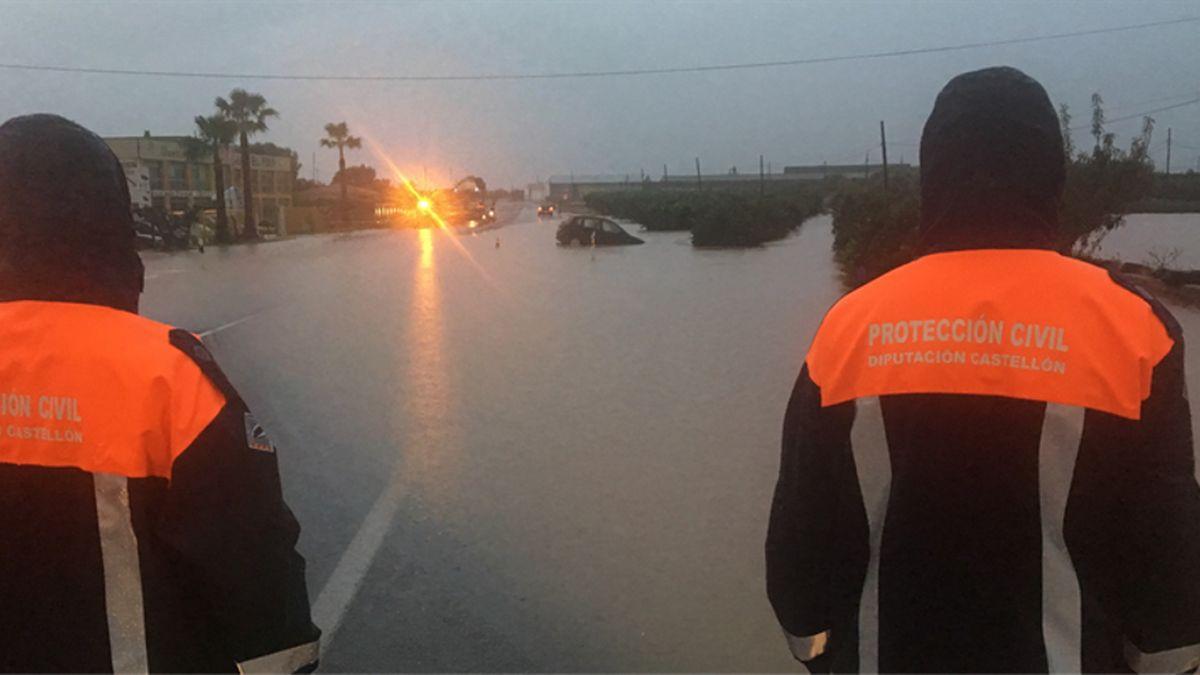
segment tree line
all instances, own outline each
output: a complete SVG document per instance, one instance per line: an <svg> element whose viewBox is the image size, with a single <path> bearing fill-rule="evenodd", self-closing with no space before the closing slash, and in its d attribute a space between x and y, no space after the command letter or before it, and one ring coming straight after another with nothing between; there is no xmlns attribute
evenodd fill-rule
<svg viewBox="0 0 1200 675"><path fill-rule="evenodd" d="M1127 149L1117 146L1115 135L1107 130L1103 99L1096 93L1091 100L1090 148L1077 148L1072 133L1072 113L1066 105L1059 106L1059 114L1064 143L1066 180L1059 208L1059 238L1054 247L1061 252L1087 258L1094 257L1104 236L1124 223L1124 216L1153 193L1155 182L1154 169L1149 152L1155 121L1145 116L1140 133L1132 139ZM830 209L833 219L834 255L847 286L857 286L915 258L919 252L920 190L918 174L895 176L887 188L876 176L869 180L846 182L830 197Z"/></svg>

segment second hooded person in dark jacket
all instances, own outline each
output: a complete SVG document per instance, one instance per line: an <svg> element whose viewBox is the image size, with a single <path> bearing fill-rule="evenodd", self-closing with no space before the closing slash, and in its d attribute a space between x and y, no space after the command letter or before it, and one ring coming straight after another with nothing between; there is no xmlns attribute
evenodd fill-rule
<svg viewBox="0 0 1200 675"><path fill-rule="evenodd" d="M786 411L780 468L766 544L768 593L794 655L813 670L843 672L1182 672L1200 665L1200 490L1194 477L1193 439L1185 385L1182 334L1171 314L1147 294L1107 271L1056 252L1058 203L1064 186L1064 146L1054 110L1042 85L1012 68L991 68L957 76L940 92L921 139L921 256L847 295L830 309L815 337Z"/></svg>

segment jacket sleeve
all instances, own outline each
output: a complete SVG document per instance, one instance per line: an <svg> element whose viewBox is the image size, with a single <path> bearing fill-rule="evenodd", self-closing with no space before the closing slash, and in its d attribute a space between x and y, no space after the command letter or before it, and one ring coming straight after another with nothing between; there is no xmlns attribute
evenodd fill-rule
<svg viewBox="0 0 1200 675"><path fill-rule="evenodd" d="M839 639L830 633L834 619L839 566L846 563L847 544L852 544L860 530L845 520L846 507L861 502L849 441L850 426L853 416L853 402L822 409L820 391L804 367L796 384L785 415L779 475L772 504L766 544L767 593L795 658L820 671L830 641Z"/></svg>
<svg viewBox="0 0 1200 675"><path fill-rule="evenodd" d="M1193 438L1185 378L1183 333L1166 310L1152 302L1175 345L1153 370L1149 397L1143 403L1140 421L1119 420L1090 410L1088 414L1065 525L1070 531L1068 542L1082 581L1097 589L1107 614L1115 619L1123 635L1124 660L1136 672L1185 672L1200 665L1200 487L1196 482Z"/></svg>
<svg viewBox="0 0 1200 675"><path fill-rule="evenodd" d="M1139 672L1181 672L1200 666L1200 487L1196 482L1192 427L1186 390L1183 336L1172 318L1170 329L1175 345L1153 372L1151 395L1143 404L1143 415L1127 461L1124 485L1120 491L1121 508L1118 529L1124 542L1116 549L1120 552L1122 615L1127 642L1125 650L1129 665Z"/></svg>
<svg viewBox="0 0 1200 675"><path fill-rule="evenodd" d="M315 669L319 656L319 629L312 623L305 579L305 561L295 548L301 528L283 499L275 449L240 398L198 340L184 331L173 331L171 341L190 355L225 396L225 407L173 463L172 475L156 531L160 539L173 549L187 581L195 586L197 597L231 663L241 672L306 672Z"/></svg>

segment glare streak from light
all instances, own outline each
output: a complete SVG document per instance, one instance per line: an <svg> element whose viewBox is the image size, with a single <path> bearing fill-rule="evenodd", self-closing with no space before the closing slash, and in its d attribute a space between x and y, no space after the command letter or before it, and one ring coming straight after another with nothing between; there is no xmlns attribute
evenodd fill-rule
<svg viewBox="0 0 1200 675"><path fill-rule="evenodd" d="M439 229L458 250L465 260L469 262L489 284L498 290L503 290L476 260L457 238L452 229L437 212L432 204L428 209L422 209L423 214L433 219ZM415 188L409 179L373 139L370 135L363 133L362 138L373 154L385 163L391 173L401 184L418 202L426 201L427 197Z"/></svg>

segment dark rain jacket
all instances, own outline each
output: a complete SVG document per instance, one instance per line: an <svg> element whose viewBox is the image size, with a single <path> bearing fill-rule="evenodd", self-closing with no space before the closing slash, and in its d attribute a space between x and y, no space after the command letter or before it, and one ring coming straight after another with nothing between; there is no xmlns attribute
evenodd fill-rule
<svg viewBox="0 0 1200 675"><path fill-rule="evenodd" d="M1047 249L980 249L931 252L845 296L827 314L812 345L786 411L780 468L766 544L769 596L795 655L813 669L840 672L1182 672L1200 664L1200 499L1184 373L1184 345L1178 324L1158 302L1104 270Z"/></svg>
<svg viewBox="0 0 1200 675"><path fill-rule="evenodd" d="M300 528L282 498L275 449L204 347L193 335L114 308L65 302L9 301L0 306L0 671L117 672L291 672L316 667L320 632L311 622L302 558L294 549Z"/></svg>

